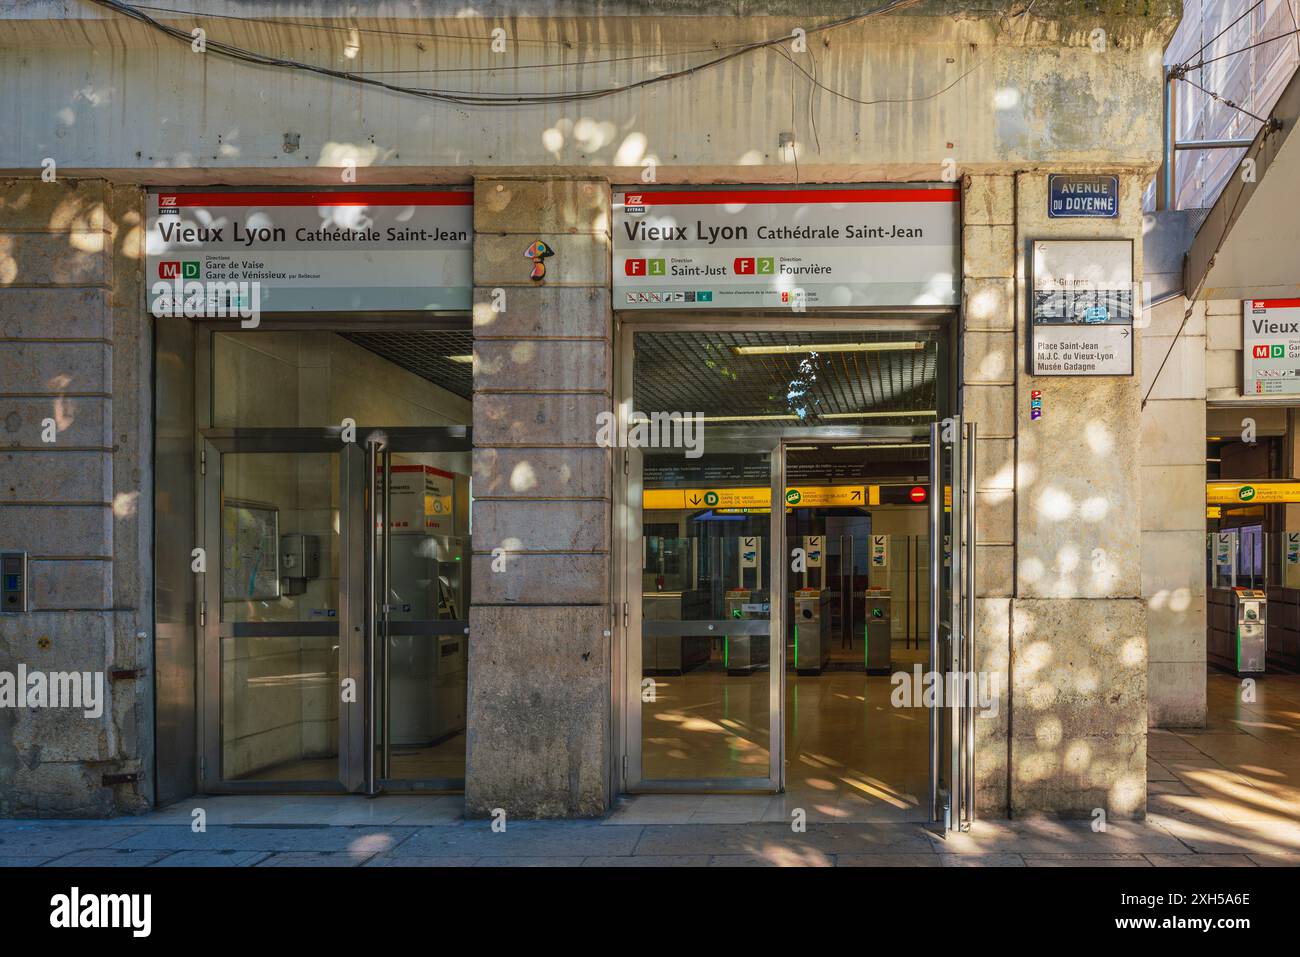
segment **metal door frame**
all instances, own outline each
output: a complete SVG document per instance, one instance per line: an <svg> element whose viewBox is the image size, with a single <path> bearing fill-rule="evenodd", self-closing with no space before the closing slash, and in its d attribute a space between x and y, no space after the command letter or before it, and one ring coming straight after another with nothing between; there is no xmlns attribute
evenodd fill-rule
<svg viewBox="0 0 1300 957"><path fill-rule="evenodd" d="M470 635L468 618L444 621L427 619L398 623L388 621L389 564L390 544L388 521L376 521L377 478L382 461L383 497L381 516L390 515L390 466L393 453L472 452L472 430L464 426L357 429L365 448L366 472L370 484L365 485L361 533L365 550L362 607L365 613L363 658L365 665L367 713L362 751L362 790L371 795L396 791L464 791L465 778L398 779L390 777L390 736L388 638L413 635L434 636L447 634Z"/></svg>
<svg viewBox="0 0 1300 957"><path fill-rule="evenodd" d="M373 436L381 436L391 452L469 451L472 447L471 430L465 426L394 428L357 426L357 443L341 442L341 428L200 429L198 435L200 454L198 540L207 554L208 573L195 576L200 612L197 623L200 667L197 674L199 785L201 793L270 793L340 791L374 793L387 790L450 790L463 787L463 779L377 781L370 770L374 753L369 745L376 731L375 696L372 691L375 624L370 610L372 548L382 536L366 536L369 512L368 457L362 450ZM338 616L333 627L322 622L226 623L221 622L221 538L222 456L232 453L339 453L339 575ZM338 780L282 781L223 780L221 774L221 639L254 631L289 632L303 637L337 635L339 642L339 681L351 679L357 691L356 701L339 708ZM468 633L468 622L457 622L457 630Z"/></svg>
<svg viewBox="0 0 1300 957"><path fill-rule="evenodd" d="M610 794L648 792L784 791L785 784L785 676L784 599L779 588L771 588L770 621L770 760L768 777L650 781L641 779L640 673L641 669L641 461L638 449L613 449L613 619L616 625L611 651ZM752 312L737 317L712 313L615 313L615 414L623 421L634 411L633 387L634 341L637 333L790 331L790 313ZM823 426L744 433L756 443L766 437L772 444L773 463L771 549L768 566L769 582L784 582L785 563L776 564L776 556L787 552L784 509L774 506L781 501L785 484L785 445L789 440L804 443L915 434L911 427L853 427ZM955 320L955 309L925 309L872 312L800 314L799 332L911 331L942 332ZM940 338L940 393L946 340Z"/></svg>
<svg viewBox="0 0 1300 957"><path fill-rule="evenodd" d="M977 425L955 416L950 421L954 439L951 450L952 488L950 586L945 599L943 584L943 522L945 491L942 463L944 420L931 425L930 498L930 629L929 672L946 677L951 669L958 679L943 685L958 691L953 700L946 700L930 711L930 821L945 832L969 830L974 817L974 708L966 696L976 682L974 644L975 620ZM942 602L949 602L949 634L941 636ZM946 763L948 791L940 789L940 771ZM945 742L943 720L947 717L949 733ZM941 637L951 646L941 653Z"/></svg>
<svg viewBox="0 0 1300 957"><path fill-rule="evenodd" d="M221 737L221 640L254 632L281 632L295 636L338 637L339 681L351 678L361 687L361 661L356 640L360 626L360 578L355 567L355 528L344 517L361 515L358 494L362 477L357 448L341 443L337 430L307 429L203 429L199 433L202 492L196 518L200 525L198 540L206 552L207 572L196 576L199 598L198 636L200 665L198 672L200 792L207 793L270 793L353 790L358 779L355 747L361 723L357 707L340 707L338 722L338 771L334 780L282 781L223 780ZM221 517L223 456L231 453L258 454L339 454L339 573L338 616L333 624L315 621L251 623L222 622L221 572L222 550L222 522Z"/></svg>

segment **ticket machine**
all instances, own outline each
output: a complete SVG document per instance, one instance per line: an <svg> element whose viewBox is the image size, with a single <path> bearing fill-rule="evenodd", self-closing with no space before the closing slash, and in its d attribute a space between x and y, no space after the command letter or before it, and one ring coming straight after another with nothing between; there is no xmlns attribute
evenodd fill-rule
<svg viewBox="0 0 1300 957"><path fill-rule="evenodd" d="M1233 619L1235 626L1236 650L1236 671L1239 675L1264 673L1267 644L1267 600L1265 590L1237 587L1231 590L1233 594Z"/></svg>

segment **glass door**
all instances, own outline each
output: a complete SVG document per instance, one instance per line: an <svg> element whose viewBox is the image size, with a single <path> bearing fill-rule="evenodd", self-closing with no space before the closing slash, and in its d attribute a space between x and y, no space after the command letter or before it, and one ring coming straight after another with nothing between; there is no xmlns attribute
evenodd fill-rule
<svg viewBox="0 0 1300 957"><path fill-rule="evenodd" d="M204 503L200 622L203 639L203 750L200 771L205 791L379 790L460 790L464 781L470 575L470 439L465 426L434 429L358 429L356 442L342 442L336 429L207 430L204 434Z"/></svg>
<svg viewBox="0 0 1300 957"><path fill-rule="evenodd" d="M704 451L692 459L681 448L627 448L630 525L625 612L628 623L627 752L626 786L630 790L775 790L779 789L782 649L775 625L781 621L780 563L775 553L779 460L774 439L711 428Z"/></svg>
<svg viewBox="0 0 1300 957"><path fill-rule="evenodd" d="M941 691L930 711L930 818L945 831L968 829L973 818L974 772L974 714L971 706L976 679L974 665L975 499L975 425L953 417L931 425L930 524L930 599L930 671Z"/></svg>
<svg viewBox="0 0 1300 957"><path fill-rule="evenodd" d="M200 629L203 635L203 742L199 772L205 790L343 790L360 781L352 746L361 717L354 707L361 664L349 636L359 634L361 609L348 582L360 581L348 528L348 514L360 514L352 492L361 482L359 451L319 431L214 431L206 433L201 462L204 495L202 544L192 566L200 581Z"/></svg>
<svg viewBox="0 0 1300 957"><path fill-rule="evenodd" d="M367 790L460 790L464 788L470 584L470 445L465 428L421 430L396 429L366 435L367 472L372 478L365 495L369 547L366 557L366 640L367 684L371 704L368 741Z"/></svg>

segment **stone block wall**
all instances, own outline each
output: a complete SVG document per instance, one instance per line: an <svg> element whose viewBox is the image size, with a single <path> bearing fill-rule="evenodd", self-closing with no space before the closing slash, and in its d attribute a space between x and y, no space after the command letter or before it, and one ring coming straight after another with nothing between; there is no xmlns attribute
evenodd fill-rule
<svg viewBox="0 0 1300 957"><path fill-rule="evenodd" d="M1015 222L1011 250L1016 280L1015 509L1015 568L1010 620L1010 710L1008 811L1014 816L1037 813L1089 816L1100 807L1111 817L1140 816L1146 810L1147 669L1146 604L1141 594L1143 477L1139 458L1142 340L1135 342L1134 376L1035 377L1028 362L1032 241L1040 239L1132 239L1135 282L1142 275L1142 191L1147 171L1115 170L1121 177L1120 213L1117 219L1049 219L1046 173L1019 173L1015 179ZM1030 419L1029 392L1042 391L1043 417Z"/></svg>
<svg viewBox="0 0 1300 957"><path fill-rule="evenodd" d="M471 604L466 799L467 814L484 816L501 807L508 817L586 816L601 813L608 805L611 710L611 452L597 445L598 414L611 409L610 192L604 179L480 178L475 190L473 599ZM542 281L532 281L525 251L538 238L553 250Z"/></svg>
<svg viewBox="0 0 1300 957"><path fill-rule="evenodd" d="M1188 316L1186 299L1179 295L1148 310L1142 332L1142 388L1147 400L1141 414L1142 556L1142 596L1147 604L1149 723L1151 727L1203 727L1206 719L1205 447L1206 427L1206 303L1197 303ZM1237 303L1236 327L1240 349L1240 307Z"/></svg>
<svg viewBox="0 0 1300 957"><path fill-rule="evenodd" d="M104 690L103 715L88 719L80 709L0 708L0 816L99 816L143 810L150 801L153 752L151 522L151 330L142 295L142 191L91 180L48 183L30 180L0 182L0 550L29 551L29 613L0 616L0 671L74 671L100 674ZM53 421L53 442L48 441L47 419Z"/></svg>

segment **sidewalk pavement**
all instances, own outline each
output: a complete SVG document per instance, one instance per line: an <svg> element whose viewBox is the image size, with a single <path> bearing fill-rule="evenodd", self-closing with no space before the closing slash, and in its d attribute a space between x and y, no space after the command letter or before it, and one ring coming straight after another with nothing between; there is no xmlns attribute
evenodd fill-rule
<svg viewBox="0 0 1300 957"><path fill-rule="evenodd" d="M1209 676L1210 717L1204 730L1150 732L1148 739L1148 815L1142 822L1110 822L1104 832L1093 832L1091 820L981 820L967 833L939 836L919 823L896 819L842 821L843 808L806 795L646 795L623 798L604 819L588 821L507 821L504 833L493 832L487 820L465 820L460 796L235 796L194 798L143 816L100 821L0 820L0 866L639 866L1245 866L1300 866L1300 676L1270 676L1258 682L1257 696L1242 702L1240 682L1225 675ZM794 833L789 822L796 806L807 813L806 833ZM195 809L204 811L206 831L194 831Z"/></svg>

